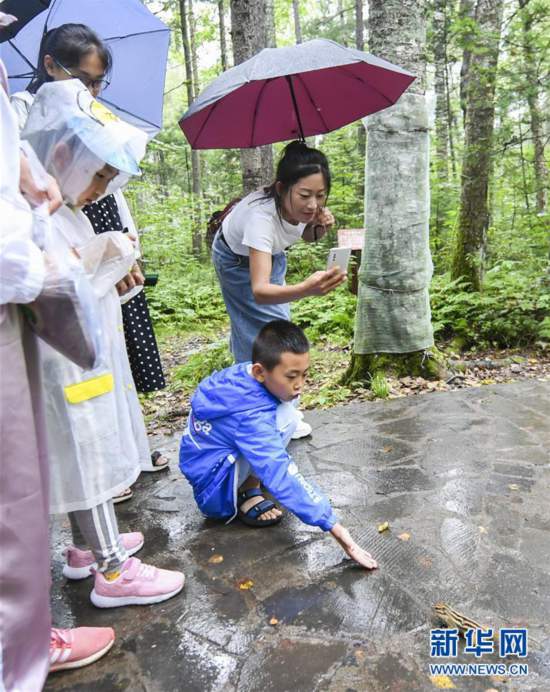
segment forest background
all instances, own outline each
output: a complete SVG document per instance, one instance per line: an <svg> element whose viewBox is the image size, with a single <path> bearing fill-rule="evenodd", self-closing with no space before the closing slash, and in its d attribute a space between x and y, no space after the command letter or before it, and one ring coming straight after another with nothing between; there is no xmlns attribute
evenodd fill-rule
<svg viewBox="0 0 550 692"><path fill-rule="evenodd" d="M140 233L146 272L159 275L158 285L145 289L169 381L168 391L145 396L144 403L156 428L175 422L186 412L186 398L203 375L232 362L227 347L228 320L205 240L208 217L252 184L243 174L239 150L192 152L177 123L195 96L221 72L261 47L290 45L319 37L369 51L369 36L377 48L373 53L391 60L380 46L412 18L424 33L421 59L425 66L424 92L435 118L430 133L430 197L429 242L434 271L429 290L437 357L445 366L434 383L427 375L405 369L350 377L357 298L344 286L325 297L304 299L293 305L292 318L304 327L314 347L311 385L305 406L326 406L353 398L396 396L422 390L494 382L497 370L504 378L548 363L550 335L550 217L547 206L550 93L550 0L437 0L421 2L385 0L386 20L391 6L393 26L373 26L380 18L380 0L146 0L145 4L169 25L172 37L166 81L163 129L149 146L142 177L131 184L127 193ZM334 181L328 205L336 218L336 228L316 246L299 244L289 251L289 282L297 281L324 266L328 249L335 244L337 228L365 228L367 134L363 123L354 123L337 131L307 140L328 155ZM283 143L263 151L256 183L272 180L273 167ZM467 107L476 107L480 108L468 128ZM487 128L490 120L490 136L475 142ZM399 189L392 192L398 205Z"/></svg>

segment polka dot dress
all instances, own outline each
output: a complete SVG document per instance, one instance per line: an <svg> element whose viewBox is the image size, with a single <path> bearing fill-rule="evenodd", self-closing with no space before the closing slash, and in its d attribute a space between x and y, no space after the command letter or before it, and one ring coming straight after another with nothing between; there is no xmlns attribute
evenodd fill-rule
<svg viewBox="0 0 550 692"><path fill-rule="evenodd" d="M165 381L157 345L148 309L145 292L141 290L139 294L122 306L123 321L127 352L136 388L139 392L149 392L165 388ZM95 203L82 208L91 223L96 234L109 231L122 231L123 229L116 201L112 194Z"/></svg>

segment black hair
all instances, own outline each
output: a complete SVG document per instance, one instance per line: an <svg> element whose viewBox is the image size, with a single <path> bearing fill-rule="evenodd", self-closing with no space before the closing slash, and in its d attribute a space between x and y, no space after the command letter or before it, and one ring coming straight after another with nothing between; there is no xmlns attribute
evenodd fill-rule
<svg viewBox="0 0 550 692"><path fill-rule="evenodd" d="M285 320L274 320L265 325L261 330L254 341L252 349L252 362L261 364L269 371L273 370L280 362L282 354L286 352L301 354L308 353L310 346L307 337L301 328L292 322Z"/></svg>
<svg viewBox="0 0 550 692"><path fill-rule="evenodd" d="M324 153L307 145L304 141L296 140L286 145L277 166L275 180L271 185L264 188L264 199L274 199L279 218L281 218L282 200L282 195L288 192L300 179L321 172L325 185L327 198L331 187L331 175L328 161ZM276 185L280 182L282 186L282 194L278 193Z"/></svg>
<svg viewBox="0 0 550 692"><path fill-rule="evenodd" d="M49 54L66 68L78 68L82 59L93 51L96 51L104 66L105 74L109 74L112 68L112 56L109 49L94 31L84 24L66 23L45 33L41 42L36 72L34 77L27 87L27 91L34 94L44 83L54 80L48 73L44 65L44 57Z"/></svg>

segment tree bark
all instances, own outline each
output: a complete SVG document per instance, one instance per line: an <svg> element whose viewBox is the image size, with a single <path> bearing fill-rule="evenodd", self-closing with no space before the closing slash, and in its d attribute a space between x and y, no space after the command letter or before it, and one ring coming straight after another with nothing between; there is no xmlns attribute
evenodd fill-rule
<svg viewBox="0 0 550 692"><path fill-rule="evenodd" d="M448 125L446 79L447 28L448 24L446 10L448 0L435 0L434 4L433 25L433 49L435 72L434 86L436 99L435 114L436 166L438 177L443 183L448 181L448 136L449 130Z"/></svg>
<svg viewBox="0 0 550 692"><path fill-rule="evenodd" d="M517 0L522 13L523 45L523 52L527 100L529 108L531 133L533 138L534 156L533 162L536 191L536 207L538 213L544 213L547 201L547 172L545 160L543 124L544 120L539 102L539 91L538 86L540 78L538 72L535 51L532 41L531 33L533 22L533 17L528 4L528 0Z"/></svg>
<svg viewBox="0 0 550 692"><path fill-rule="evenodd" d="M494 101L503 5L503 0L478 0L476 11L477 32L476 43L477 47L471 58L466 96L466 118L461 190L461 197L456 246L453 255L451 275L453 279L464 278L472 291L480 291L482 284L487 229L489 224L488 192L491 167L494 120Z"/></svg>
<svg viewBox="0 0 550 692"><path fill-rule="evenodd" d="M460 101L463 117L463 124L465 127L466 119L466 96L469 77L469 69L471 57L471 51L472 33L469 28L462 33L463 55L460 73ZM474 0L460 0L459 13L459 19L463 22L469 20L473 21L475 13L475 4Z"/></svg>
<svg viewBox="0 0 550 692"><path fill-rule="evenodd" d="M248 59L267 46L268 42L268 31L265 4L262 0L231 0L231 16L234 62L235 66ZM243 190L246 194L272 182L273 170L271 146L267 146L241 150L241 162L243 182ZM266 150L264 155L261 149Z"/></svg>
<svg viewBox="0 0 550 692"><path fill-rule="evenodd" d="M364 27L363 0L355 0L355 28L356 48L361 51L365 50L364 33ZM364 159L366 151L366 132L365 127L362 122L357 125L357 147L359 155L362 157L364 171ZM365 191L365 174L360 179L360 183L358 187L358 195L359 199L364 199Z"/></svg>
<svg viewBox="0 0 550 692"><path fill-rule="evenodd" d="M189 8L185 0L179 0L180 18L180 23L184 52L184 56L186 75L187 106L189 107L195 97L195 92L193 72L193 57L191 40L190 35L189 16L188 12ZM201 181L200 156L197 150L191 149L191 156L192 182L192 193L198 197L200 209ZM200 212L198 215L194 214L194 228L192 236L193 253L197 256L201 254L202 248L202 239L200 229Z"/></svg>
<svg viewBox="0 0 550 692"><path fill-rule="evenodd" d="M411 359L411 353L431 348L433 344L428 288L432 273L432 265L429 248L429 116L425 95L426 3L416 0L369 0L369 50L417 75L417 79L395 105L367 118L366 236L360 272L353 362L348 373L348 379L368 379L373 373L373 364L380 363L380 353L391 354L391 362L407 359L412 369L414 361L423 365L428 359L422 357ZM384 358L383 368L388 369L388 359Z"/></svg>
<svg viewBox="0 0 550 692"><path fill-rule="evenodd" d="M437 248L441 245L445 227L445 222L450 205L449 192L449 118L448 109L449 103L446 85L447 69L447 33L448 29L447 6L447 0L435 0L433 9L432 30L432 48L435 71L434 83L435 97L435 158L434 167L436 180L434 193L432 197L432 206L434 238Z"/></svg>
<svg viewBox="0 0 550 692"><path fill-rule="evenodd" d="M222 71L226 71L228 69L227 48L226 34L225 21L225 13L224 0L218 0L219 33L220 41L220 50Z"/></svg>
<svg viewBox="0 0 550 692"><path fill-rule="evenodd" d="M302 33L301 28L300 15L299 0L292 0L293 11L295 34L296 40L296 44L302 43Z"/></svg>

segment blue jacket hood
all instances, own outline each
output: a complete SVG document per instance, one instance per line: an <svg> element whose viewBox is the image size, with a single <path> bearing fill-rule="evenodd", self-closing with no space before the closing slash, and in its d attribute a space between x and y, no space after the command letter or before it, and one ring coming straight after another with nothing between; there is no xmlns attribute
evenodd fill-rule
<svg viewBox="0 0 550 692"><path fill-rule="evenodd" d="M236 413L253 410L257 411L275 409L281 402L267 390L265 386L253 378L248 372L249 362L237 364L223 370L215 372L200 383L191 400L192 409L198 418L211 420Z"/></svg>

